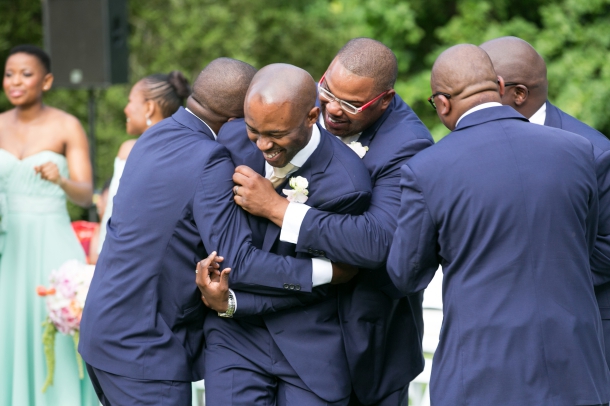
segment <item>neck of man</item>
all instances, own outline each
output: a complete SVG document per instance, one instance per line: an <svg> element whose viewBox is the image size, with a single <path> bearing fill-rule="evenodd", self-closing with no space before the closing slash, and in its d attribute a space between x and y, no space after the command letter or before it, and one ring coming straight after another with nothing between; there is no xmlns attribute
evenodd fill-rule
<svg viewBox="0 0 610 406"><path fill-rule="evenodd" d="M217 134L222 126L226 121L219 116L214 112L199 103L190 96L187 100L186 107L194 114L203 121Z"/></svg>

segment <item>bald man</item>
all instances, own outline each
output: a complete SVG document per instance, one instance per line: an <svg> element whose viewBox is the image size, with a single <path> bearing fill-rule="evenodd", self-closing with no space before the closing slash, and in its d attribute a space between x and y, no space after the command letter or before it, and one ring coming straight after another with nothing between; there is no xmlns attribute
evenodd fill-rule
<svg viewBox="0 0 610 406"><path fill-rule="evenodd" d="M233 320L225 320L210 314L205 320L206 404L210 406L223 405L347 405L351 390L350 376L338 316L336 287L328 284L312 289L318 282L312 279L312 270L304 267L297 282L271 274L271 269L250 267L244 272L231 271L231 287L235 289L236 309ZM227 125L235 130L230 137L248 137L258 150L257 155L243 158L252 168L263 168L264 178L249 168L241 173L234 191L237 204L248 198L241 189L260 177L264 187L298 204L306 203L311 206L334 213L358 215L368 207L371 192L369 175L359 157L317 124L319 109L316 105L316 84L307 72L292 65L274 64L261 69L253 79L246 97L244 122L235 121ZM256 289L255 284L264 285L265 281L272 287L279 283L302 302L299 307L267 314L238 317L242 307L250 307L250 298L242 291ZM262 249L273 253L304 258L319 257L324 253L296 254L294 244L280 242L280 228L263 218L251 218L254 239L262 242ZM233 155L250 154L250 150L237 149ZM255 297L251 301L263 301L263 297ZM220 143L227 134L220 134ZM313 258L323 262L329 262L322 258Z"/></svg>
<svg viewBox="0 0 610 406"><path fill-rule="evenodd" d="M242 116L245 93L256 70L248 64L228 58L213 60L201 73L194 84L194 92L188 99L186 109L181 108L173 115L147 130L134 146L122 177L104 247L98 261L82 317L79 348L100 401L105 405L185 405L191 403L191 381L203 379L203 321L207 312L194 281L196 260L216 251L222 252L224 263L238 273L247 267L275 270L290 280L292 272L301 272L311 267L311 259L284 258L257 250L251 244L251 234L245 214L233 203L232 194L234 165L227 150L214 140L224 122Z"/></svg>
<svg viewBox="0 0 610 406"><path fill-rule="evenodd" d="M547 72L544 60L529 43L517 37L503 37L486 42L480 46L489 54L496 71L509 84L502 98L502 103L513 107L533 123L563 129L585 137L595 146L598 165L603 170L603 162L610 157L610 140L600 132L562 111L548 101L547 87ZM594 271L604 267L605 259L610 256L610 181L608 174L599 185L600 203L600 216L596 249L591 265ZM597 285L595 289L603 325L607 363L610 367L610 283L601 283Z"/></svg>
<svg viewBox="0 0 610 406"><path fill-rule="evenodd" d="M360 269L357 276L339 288L339 316L348 359L353 391L351 405L397 406L407 401L408 383L422 371L424 363L421 349L422 325L421 294L401 298L389 279L385 267L390 244L396 225L396 213L400 204L399 176L401 166L416 153L434 144L430 133L412 110L393 90L398 69L396 58L392 51L381 42L368 38L354 38L343 46L331 63L319 84L321 121L327 130L358 154L368 171L373 187L372 203L366 212L359 216L331 213L309 205L290 202L270 189L261 188L255 178L238 191L248 199L235 201L254 215L266 217L282 228L281 241L295 244L296 251L302 253L318 253L336 261L352 264ZM300 299L277 298L271 307L264 301L242 300L253 305L239 307L236 314L258 314L300 305ZM335 280L337 275L316 267L308 277L324 283ZM237 168L236 183L244 168ZM271 279L261 279L260 283L273 283Z"/></svg>
<svg viewBox="0 0 610 406"><path fill-rule="evenodd" d="M610 373L605 363L601 341L601 327L588 264L594 248L598 214L597 180L593 145L582 137L557 129L535 125L513 109L500 103L505 82L498 78L487 53L477 46L464 44L449 48L438 57L432 69L430 100L443 124L452 131L443 140L412 158L402 169L402 196L397 228L388 261L389 276L404 294L420 291L427 286L441 263L444 273L443 300L444 322L432 367L431 400L433 405L606 405L610 397Z"/></svg>

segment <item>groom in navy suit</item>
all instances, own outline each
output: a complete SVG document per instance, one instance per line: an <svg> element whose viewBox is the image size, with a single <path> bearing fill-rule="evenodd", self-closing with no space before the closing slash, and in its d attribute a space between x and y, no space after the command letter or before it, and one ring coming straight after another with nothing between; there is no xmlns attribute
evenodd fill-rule
<svg viewBox="0 0 610 406"><path fill-rule="evenodd" d="M294 292L303 305L288 310L230 320L209 314L205 322L206 402L210 405L251 405L255 404L302 405L346 405L352 389L337 311L337 294L335 286L327 284L333 276L330 265L321 252L302 254L295 252L295 245L279 241L280 228L263 218L251 218L261 226L252 225L255 234L262 233L258 239L264 250L279 254L308 258L319 257L313 271L305 268L301 271L310 285L317 286L311 294L303 293L302 286L281 280L286 291ZM232 134L223 141L226 131L219 135L219 141L228 146L236 160L261 171L267 179L250 169L240 181L240 185L247 185L252 177L261 178L267 186L300 205L304 202L327 211L358 215L367 208L371 194L369 174L358 157L317 124L319 108L315 106L316 86L310 75L301 69L290 65L276 64L261 69L252 81L245 103L245 122L231 122ZM242 290L253 289L241 282L244 275L235 275L231 271L231 285L235 290L237 314L243 306L248 306L248 297L264 300L262 296L250 295ZM274 277L263 268L247 270L259 279L259 285L275 285ZM239 187L234 189L236 203L245 200ZM332 276L327 280L316 279L318 273ZM259 148L258 155L251 155L254 144Z"/></svg>
<svg viewBox="0 0 610 406"><path fill-rule="evenodd" d="M397 228L388 261L390 276L401 293L408 294L425 288L441 263L444 272L443 293L444 320L438 348L434 356L431 381L431 402L436 405L606 405L610 397L610 373L603 357L602 330L594 294L589 259L594 250L598 217L598 190L594 147L583 137L561 130L533 124L510 107L500 105L505 82L497 76L486 52L473 45L458 45L442 53L433 66L431 84L433 94L429 99L441 120L452 132L437 144L414 157L402 169L402 196Z"/></svg>
<svg viewBox="0 0 610 406"><path fill-rule="evenodd" d="M547 69L544 60L529 43L517 37L502 37L484 43L480 46L489 54L497 74L504 78L511 86L505 90L502 100L503 104L513 107L533 123L562 129L582 136L591 142L596 149L597 162L601 165L610 155L610 140L600 132L562 111L548 101ZM594 271L601 267L602 274L610 256L610 175L606 174L599 186L600 202L600 215L596 251L592 258L591 265ZM600 282L595 288L596 295L603 324L606 356L607 363L610 367L610 282Z"/></svg>
<svg viewBox="0 0 610 406"><path fill-rule="evenodd" d="M191 381L203 379L203 349L204 345L203 322L207 312L194 281L197 261L214 251L221 251L225 263L248 284L251 273L256 280L256 273L245 271L249 268L282 275L282 282L296 286L302 278L301 274L311 270L312 260L281 257L254 249L245 213L234 204L232 196L234 165L227 150L215 141L216 134L224 123L233 118L243 116L243 103L248 86L256 70L248 64L227 58L211 61L195 81L193 94L188 98L187 109L181 108L173 116L150 128L137 142L128 160L114 204L115 210L108 224L108 235L95 270L82 318L79 349L101 402L105 405L185 405L191 403ZM303 290L311 290L311 279L303 284Z"/></svg>
<svg viewBox="0 0 610 406"><path fill-rule="evenodd" d="M321 116L326 129L352 148L361 158L369 173L373 187L372 201L368 210L360 216L331 213L319 207L289 202L269 188L264 188L264 179L253 177L238 190L245 200L235 199L249 212L269 219L282 228L280 240L296 244L296 251L302 253L321 253L331 259L360 267L359 273L352 281L338 288L339 314L353 391L350 405L371 405L396 406L405 399L409 383L423 368L421 337L423 331L420 293L402 299L388 278L385 265L396 223L396 216L400 203L399 179L401 166L416 153L434 144L429 132L412 110L393 90L397 72L396 59L392 51L380 42L367 38L357 38L348 42L337 54L319 84ZM276 311L303 304L299 297L277 297L270 300L235 292L240 304L235 317ZM238 166L235 177L237 184L248 170ZM222 144L224 133L234 125L224 127L219 139Z"/></svg>

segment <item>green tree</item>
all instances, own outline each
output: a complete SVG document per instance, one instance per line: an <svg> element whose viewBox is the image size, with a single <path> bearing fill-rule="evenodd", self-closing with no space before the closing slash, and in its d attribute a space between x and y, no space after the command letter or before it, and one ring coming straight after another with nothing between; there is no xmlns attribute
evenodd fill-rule
<svg viewBox="0 0 610 406"><path fill-rule="evenodd" d="M221 56L233 57L260 67L270 63L285 62L302 67L319 79L338 49L350 38L361 36L376 38L393 49L400 61L396 91L417 113L438 140L448 133L426 101L430 93L430 69L436 57L446 48L459 43L479 43L504 35L515 35L528 41L544 56L548 66L550 99L561 108L610 135L610 118L605 111L610 94L610 67L605 62L610 45L610 0L454 0L376 0L296 0L289 2L278 0L228 0L221 2L210 0L130 0L129 5L130 39L130 83L96 91L97 107L96 136L97 187L112 175L113 161L120 145L127 137L123 111L131 85L148 74L179 69L192 80L209 61ZM43 44L41 1L36 0L0 1L0 56L4 61L10 47L22 43ZM47 103L70 112L79 118L87 130L87 91L81 90L53 89L45 98ZM85 212L71 205L72 218L82 217ZM5 97L0 97L0 112L11 107Z"/></svg>

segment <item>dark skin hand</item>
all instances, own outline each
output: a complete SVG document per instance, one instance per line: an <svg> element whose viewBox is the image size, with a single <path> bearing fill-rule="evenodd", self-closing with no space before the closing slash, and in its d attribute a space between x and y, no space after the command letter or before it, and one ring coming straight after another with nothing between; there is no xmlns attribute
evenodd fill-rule
<svg viewBox="0 0 610 406"><path fill-rule="evenodd" d="M247 166L242 165L237 167L233 176L233 181L238 185L233 188L235 202L246 211L255 216L267 218L281 228L283 222L283 218L289 203L288 200L279 195L275 190L271 182Z"/></svg>
<svg viewBox="0 0 610 406"><path fill-rule="evenodd" d="M330 284L340 284L348 282L354 277L358 274L359 268L348 264L332 262L333 275Z"/></svg>
<svg viewBox="0 0 610 406"><path fill-rule="evenodd" d="M231 269L226 268L219 272L220 264L225 258L216 255L216 252L212 252L208 257L197 264L196 277L196 283L202 295L202 300L206 306L218 312L226 312L228 308L229 286L229 276Z"/></svg>
<svg viewBox="0 0 610 406"><path fill-rule="evenodd" d="M283 220L289 201L278 194L273 187L272 183L247 166L242 165L237 167L233 176L233 180L236 185L233 189L235 203L254 216L266 218L282 228ZM337 263L332 263L333 273L331 284L338 284L345 283L352 279L358 272L358 268L347 264Z"/></svg>

